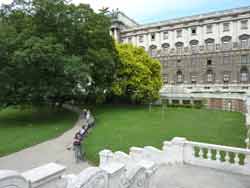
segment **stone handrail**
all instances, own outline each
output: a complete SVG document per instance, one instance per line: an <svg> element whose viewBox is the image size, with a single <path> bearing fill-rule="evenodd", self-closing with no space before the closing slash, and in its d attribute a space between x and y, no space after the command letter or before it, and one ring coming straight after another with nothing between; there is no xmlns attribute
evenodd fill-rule
<svg viewBox="0 0 250 188"><path fill-rule="evenodd" d="M235 153L239 153L247 155L250 155L250 150L248 150L241 148L233 147L218 145L213 144L209 144L205 143L197 142L188 141L187 144L189 144L195 147L199 147L204 148L217 150L231 152Z"/></svg>
<svg viewBox="0 0 250 188"><path fill-rule="evenodd" d="M246 149L233 147L225 146L195 142L188 141L184 138L175 138L170 142L165 142L164 145L165 150L169 152L173 159L178 159L178 162L201 166L206 167L228 171L241 174L250 175L250 150Z"/></svg>
<svg viewBox="0 0 250 188"><path fill-rule="evenodd" d="M125 154L122 152L116 152L114 153L108 150L100 153L100 157L101 165L106 165L110 163L116 162L123 163L127 168L131 168L142 161L150 161L154 163L158 167L164 164L169 164L184 163L188 164L195 165L217 169L228 171L235 173L244 174L250 175L250 150L242 148L233 147L210 144L205 143L188 141L184 138L179 138L177 137L172 140L164 142L162 150L152 147L147 146L143 148L131 147L129 155Z"/></svg>

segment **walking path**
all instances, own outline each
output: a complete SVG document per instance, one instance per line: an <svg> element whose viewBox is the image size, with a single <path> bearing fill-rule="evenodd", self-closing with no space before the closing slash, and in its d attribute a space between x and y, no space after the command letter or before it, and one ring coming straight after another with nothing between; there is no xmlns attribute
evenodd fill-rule
<svg viewBox="0 0 250 188"><path fill-rule="evenodd" d="M73 128L57 138L23 150L5 157L0 158L0 169L14 170L19 172L23 172L40 166L51 162L55 162L63 165L67 167L66 173L78 173L91 165L87 162L81 162L76 165L74 155L72 150L67 150L67 147L72 145L73 138L76 132L80 129L80 125L82 125L82 120L79 120Z"/></svg>

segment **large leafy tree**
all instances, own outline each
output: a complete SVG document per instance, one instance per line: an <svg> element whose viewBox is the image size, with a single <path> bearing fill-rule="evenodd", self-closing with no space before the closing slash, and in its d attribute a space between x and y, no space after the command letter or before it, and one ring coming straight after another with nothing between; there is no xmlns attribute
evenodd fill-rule
<svg viewBox="0 0 250 188"><path fill-rule="evenodd" d="M121 61L117 70L117 76L113 84L113 92L116 97L117 95L119 99L132 102L141 103L146 103L151 102L159 98L159 91L162 86L161 65L159 61L152 58L146 53L144 49L140 47L136 47L129 44L117 44L116 47Z"/></svg>
<svg viewBox="0 0 250 188"><path fill-rule="evenodd" d="M109 34L110 20L105 12L95 13L89 6L84 4L76 5L67 3L65 0L14 0L13 4L2 6L0 10L0 102L2 106L21 104L63 103L67 101L73 101L78 102L91 97L94 101L104 99L111 89L112 82L115 75L116 63L119 62L113 40Z"/></svg>

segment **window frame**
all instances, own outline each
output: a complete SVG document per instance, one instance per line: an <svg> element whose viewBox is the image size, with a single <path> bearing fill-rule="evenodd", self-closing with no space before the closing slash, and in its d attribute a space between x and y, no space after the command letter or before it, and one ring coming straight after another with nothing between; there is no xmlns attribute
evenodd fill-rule
<svg viewBox="0 0 250 188"><path fill-rule="evenodd" d="M229 32L230 30L230 22L225 22L227 23L223 23L223 32Z"/></svg>
<svg viewBox="0 0 250 188"><path fill-rule="evenodd" d="M192 27L191 30L191 34L192 36L196 36L197 34L197 28L196 27ZM194 31L196 32L193 32Z"/></svg>
<svg viewBox="0 0 250 188"><path fill-rule="evenodd" d="M213 33L213 26L214 25L210 24L206 26L206 33L209 34Z"/></svg>
<svg viewBox="0 0 250 188"><path fill-rule="evenodd" d="M169 32L168 31L164 31L163 34L163 40L167 40L168 38Z"/></svg>
<svg viewBox="0 0 250 188"><path fill-rule="evenodd" d="M182 29L178 29L177 31L176 29L176 34L177 38L181 38L182 36Z"/></svg>
<svg viewBox="0 0 250 188"><path fill-rule="evenodd" d="M248 28L248 22L249 24L248 20L243 20L239 21L241 22L241 30L247 30ZM245 28L243 24L245 21L246 26L245 24Z"/></svg>

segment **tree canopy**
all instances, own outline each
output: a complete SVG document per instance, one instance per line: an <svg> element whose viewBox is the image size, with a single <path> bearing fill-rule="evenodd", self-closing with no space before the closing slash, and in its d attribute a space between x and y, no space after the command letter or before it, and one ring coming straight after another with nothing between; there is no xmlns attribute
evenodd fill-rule
<svg viewBox="0 0 250 188"><path fill-rule="evenodd" d="M113 93L121 99L124 100L137 103L146 103L151 102L159 98L159 91L162 86L161 68L161 64L158 60L154 59L147 54L143 48L139 47L132 46L131 44L117 44L116 46L120 59L120 63L117 72L117 76L113 84Z"/></svg>
<svg viewBox="0 0 250 188"><path fill-rule="evenodd" d="M99 13L95 13L89 6L84 4L76 5L67 3L66 0L14 0L13 4L1 6L0 12L0 105L3 106L22 104L61 103L68 101L79 101L87 99L92 99L95 101L104 99L106 95L110 94L112 83L115 77L116 68L119 61L113 40L109 33L111 21L104 10Z"/></svg>

